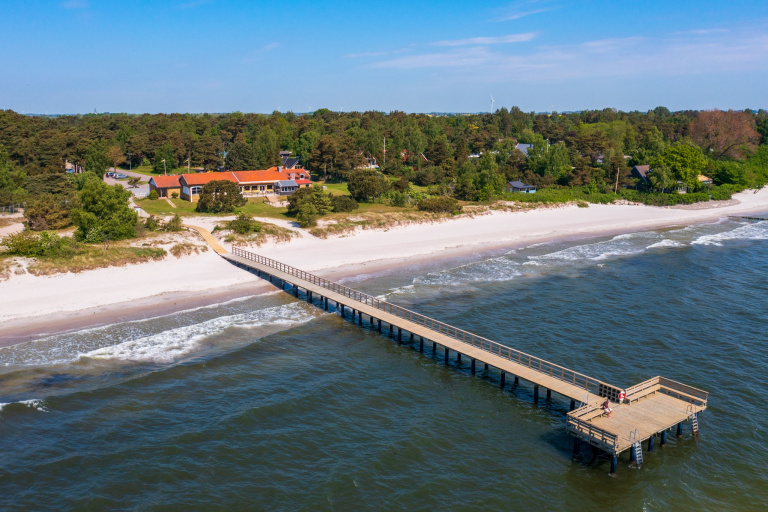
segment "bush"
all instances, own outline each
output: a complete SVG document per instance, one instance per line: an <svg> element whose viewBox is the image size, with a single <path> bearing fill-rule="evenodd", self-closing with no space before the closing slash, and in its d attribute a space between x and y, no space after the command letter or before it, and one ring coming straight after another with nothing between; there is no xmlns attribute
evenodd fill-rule
<svg viewBox="0 0 768 512"><path fill-rule="evenodd" d="M386 177L377 171L373 170L355 170L349 174L347 185L352 198L358 202L371 201L379 197L389 190L390 186L389 182Z"/></svg>
<svg viewBox="0 0 768 512"><path fill-rule="evenodd" d="M179 193L177 192L172 192L171 197L174 199L178 199L179 195Z"/></svg>
<svg viewBox="0 0 768 512"><path fill-rule="evenodd" d="M456 199L445 196L430 198L423 199L417 203L417 208L422 211L426 211L436 213L457 213L461 211L461 207Z"/></svg>
<svg viewBox="0 0 768 512"><path fill-rule="evenodd" d="M166 224L165 229L168 231L175 231L173 232L181 231L183 227L182 222L182 218L178 214L174 214L173 218Z"/></svg>
<svg viewBox="0 0 768 512"><path fill-rule="evenodd" d="M349 196L333 196L332 199L333 212L351 212L356 210L359 208L359 204L353 199Z"/></svg>
<svg viewBox="0 0 768 512"><path fill-rule="evenodd" d="M308 201L300 202L297 215L297 220L300 226L304 228L317 226L318 212L314 205Z"/></svg>
<svg viewBox="0 0 768 512"><path fill-rule="evenodd" d="M149 194L148 197L151 200L156 200L160 197L159 196L157 191L153 189Z"/></svg>
<svg viewBox="0 0 768 512"><path fill-rule="evenodd" d="M159 221L157 219L154 215L150 215L146 220L145 218L144 225L145 229L152 231L159 229L160 225Z"/></svg>
<svg viewBox="0 0 768 512"><path fill-rule="evenodd" d="M241 212L235 220L228 222L227 229L242 235L243 235L261 231L261 225L249 215Z"/></svg>
<svg viewBox="0 0 768 512"><path fill-rule="evenodd" d="M29 231L24 231L17 233L8 235L0 240L0 245L6 246L10 254L29 257L48 256L61 255L71 248L75 243L72 239L58 236L58 234L45 231L39 234L35 234Z"/></svg>
<svg viewBox="0 0 768 512"><path fill-rule="evenodd" d="M89 242L99 242L105 240L118 240L135 237L138 220L138 215L129 205L130 192L126 190L120 185L110 186L101 181L90 180L85 183L79 194L79 200L81 207L72 211L72 219L77 228L74 236L79 240Z"/></svg>

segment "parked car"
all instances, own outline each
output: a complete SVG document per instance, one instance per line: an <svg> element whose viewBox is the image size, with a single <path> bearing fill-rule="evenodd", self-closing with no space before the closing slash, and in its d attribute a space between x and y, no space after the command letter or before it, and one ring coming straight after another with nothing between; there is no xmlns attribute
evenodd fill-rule
<svg viewBox="0 0 768 512"><path fill-rule="evenodd" d="M113 178L115 175L115 173L111 171L110 171L106 173L106 177Z"/></svg>
<svg viewBox="0 0 768 512"><path fill-rule="evenodd" d="M115 173L113 177L116 179L127 179L128 177L128 175L123 174L119 173Z"/></svg>

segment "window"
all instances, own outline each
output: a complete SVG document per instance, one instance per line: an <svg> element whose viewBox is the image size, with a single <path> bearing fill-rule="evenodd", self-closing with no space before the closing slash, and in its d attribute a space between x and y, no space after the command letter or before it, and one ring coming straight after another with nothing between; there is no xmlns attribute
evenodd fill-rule
<svg viewBox="0 0 768 512"><path fill-rule="evenodd" d="M194 186L192 187L191 188L191 192L193 195L197 194L199 195L202 189L202 187L200 186Z"/></svg>

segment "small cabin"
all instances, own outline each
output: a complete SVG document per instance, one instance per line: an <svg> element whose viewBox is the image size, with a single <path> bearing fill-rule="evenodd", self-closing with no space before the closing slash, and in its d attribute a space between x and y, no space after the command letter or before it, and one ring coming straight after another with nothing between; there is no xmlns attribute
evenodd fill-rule
<svg viewBox="0 0 768 512"><path fill-rule="evenodd" d="M505 192L530 193L536 193L537 190L535 186L526 184L520 181L512 181L505 184Z"/></svg>

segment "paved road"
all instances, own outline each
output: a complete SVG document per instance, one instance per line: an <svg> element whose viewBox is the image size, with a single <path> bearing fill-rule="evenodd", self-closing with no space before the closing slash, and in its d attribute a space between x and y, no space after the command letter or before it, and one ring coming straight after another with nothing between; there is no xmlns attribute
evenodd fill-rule
<svg viewBox="0 0 768 512"><path fill-rule="evenodd" d="M120 184L125 188L131 191L134 196L139 197L146 197L149 193L149 189L148 182L151 177L142 174L120 169L110 168L108 171L119 173L134 177L139 177L142 181L140 185L135 188L131 188L128 184L126 179L118 180L104 176L104 182L110 185L116 184Z"/></svg>

